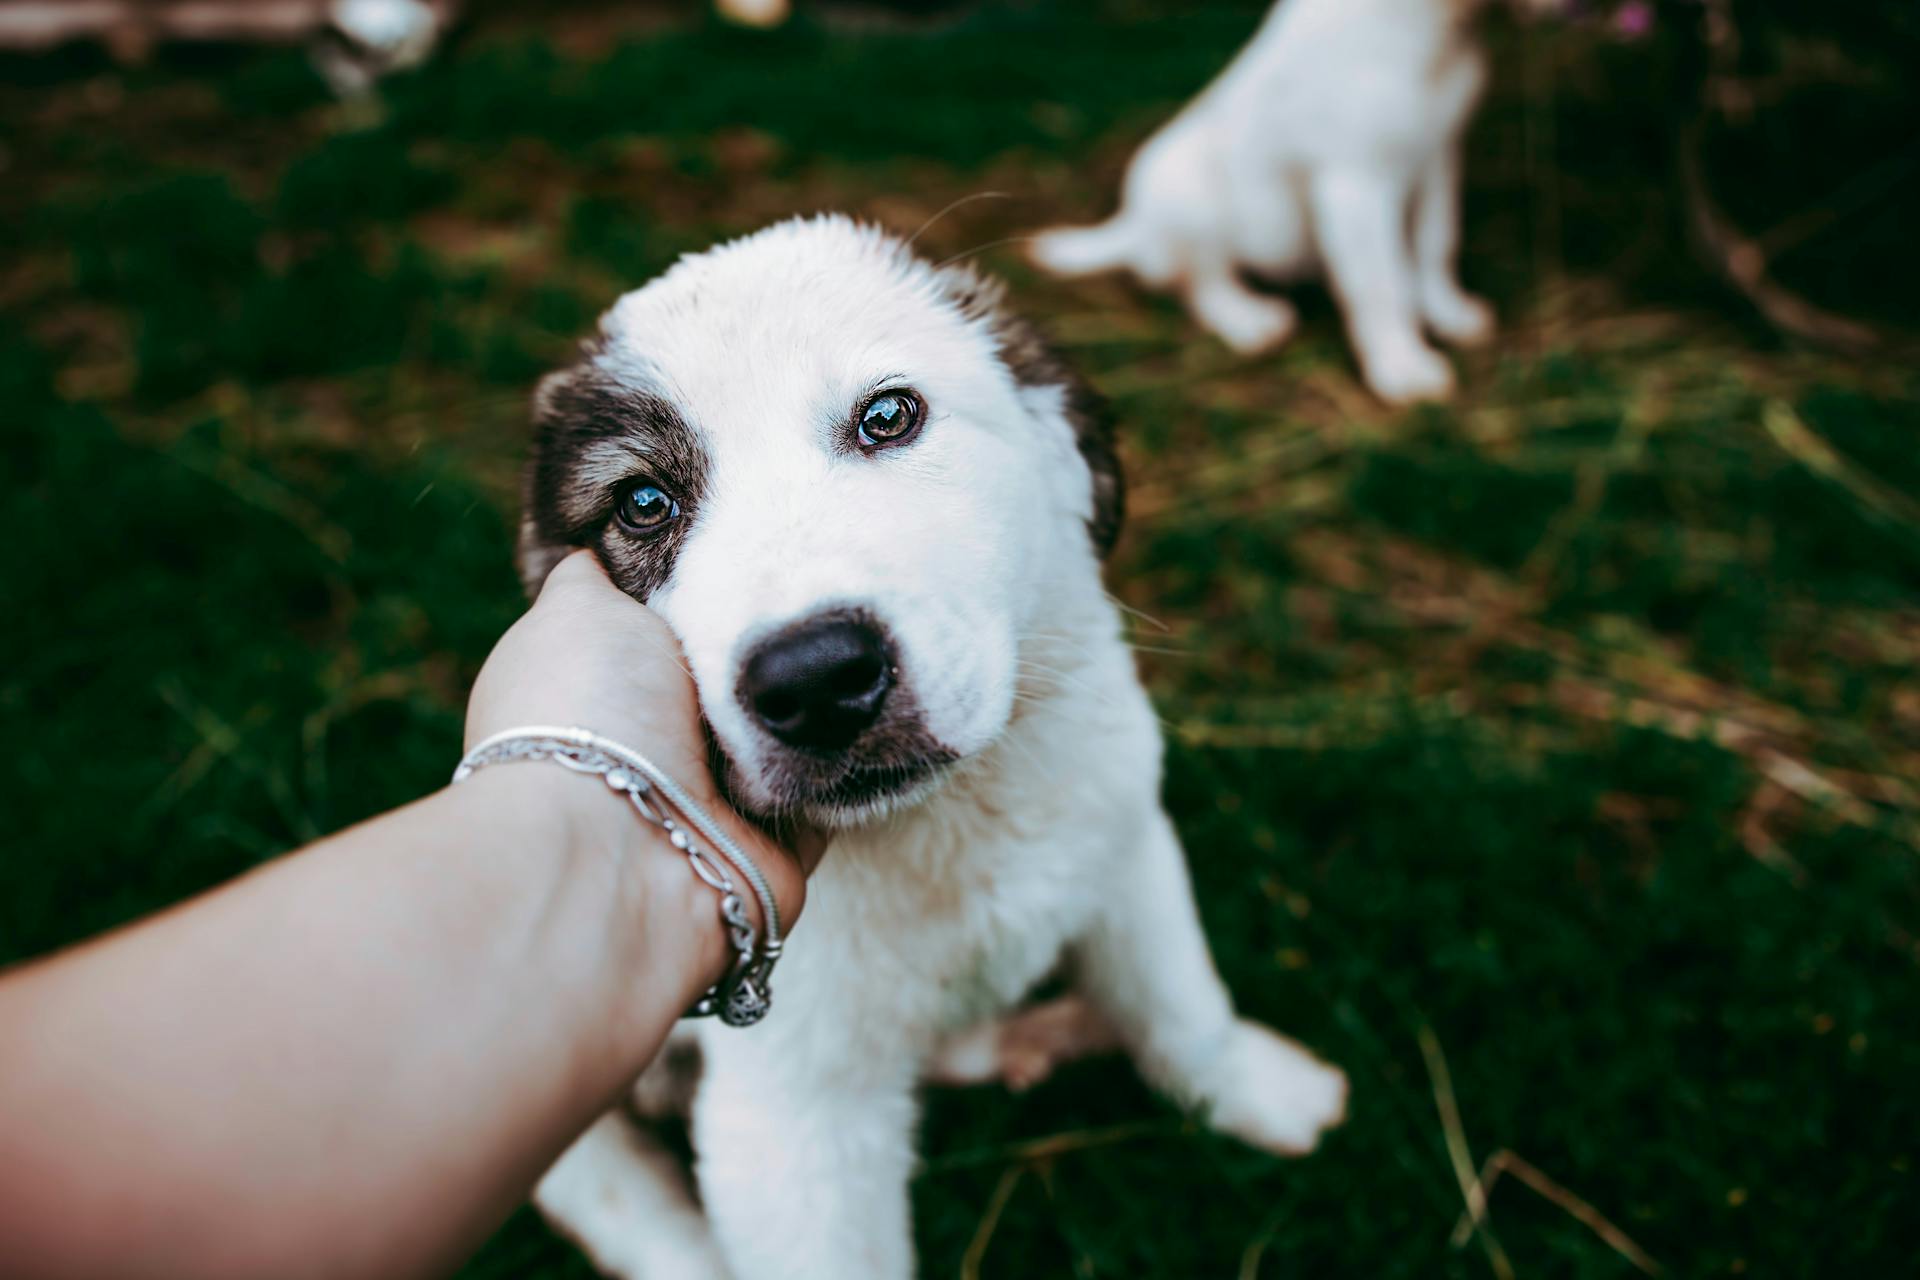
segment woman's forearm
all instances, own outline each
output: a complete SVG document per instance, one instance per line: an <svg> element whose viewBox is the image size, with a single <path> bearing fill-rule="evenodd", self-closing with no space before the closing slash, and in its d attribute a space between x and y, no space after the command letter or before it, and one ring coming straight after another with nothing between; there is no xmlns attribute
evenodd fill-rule
<svg viewBox="0 0 1920 1280"><path fill-rule="evenodd" d="M0 1252L28 1275L412 1275L450 1265L523 1197L544 1167L649 1059L675 1016L721 968L726 954L711 896L679 858L596 780L541 765L499 766L124 932L0 979L0 1020L12 1041L0 1049Z"/></svg>

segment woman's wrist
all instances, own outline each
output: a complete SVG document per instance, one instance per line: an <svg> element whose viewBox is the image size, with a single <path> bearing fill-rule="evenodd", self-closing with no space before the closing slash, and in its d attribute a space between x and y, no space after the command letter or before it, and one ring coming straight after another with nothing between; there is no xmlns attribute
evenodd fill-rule
<svg viewBox="0 0 1920 1280"><path fill-rule="evenodd" d="M674 1011L687 1007L721 975L730 956L714 890L696 878L684 855L597 776L576 773L544 761L485 767L443 796L465 806L488 840L511 845L510 857L529 859L525 869L566 918L567 945L583 948L576 964L593 974L590 998L603 1003L619 1053L652 1051L657 1004L670 1000Z"/></svg>

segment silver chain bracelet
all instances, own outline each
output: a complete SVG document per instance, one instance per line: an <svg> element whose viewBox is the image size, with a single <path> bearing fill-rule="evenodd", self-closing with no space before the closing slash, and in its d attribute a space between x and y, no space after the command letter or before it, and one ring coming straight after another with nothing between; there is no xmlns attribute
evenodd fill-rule
<svg viewBox="0 0 1920 1280"><path fill-rule="evenodd" d="M664 830L671 845L685 854L695 874L720 895L720 918L736 956L727 973L684 1016L716 1016L728 1026L749 1026L763 1019L771 1005L770 976L783 947L778 908L764 875L753 861L676 782L636 751L583 729L528 726L489 736L465 755L452 776L457 785L483 766L516 760L551 761L577 772L599 775L613 791L623 794L642 819ZM729 868L747 880L766 925L765 939L759 939ZM719 855L717 859L695 842L693 831L708 841Z"/></svg>

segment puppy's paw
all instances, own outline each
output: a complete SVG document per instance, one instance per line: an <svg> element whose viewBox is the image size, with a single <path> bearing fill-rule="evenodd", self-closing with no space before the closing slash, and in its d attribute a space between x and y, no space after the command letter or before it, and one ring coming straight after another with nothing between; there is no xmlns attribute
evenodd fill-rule
<svg viewBox="0 0 1920 1280"><path fill-rule="evenodd" d="M1349 1085L1343 1072L1318 1060L1304 1048L1254 1021L1238 1021L1219 1067L1218 1083L1206 1115L1214 1129L1276 1154L1294 1156L1311 1153L1323 1133L1341 1123L1345 1117Z"/></svg>
<svg viewBox="0 0 1920 1280"><path fill-rule="evenodd" d="M1454 389L1454 377L1451 367L1445 358L1424 344L1415 342L1395 346L1364 361L1368 384L1375 394L1390 404L1403 405L1424 401L1442 401L1451 397Z"/></svg>
<svg viewBox="0 0 1920 1280"><path fill-rule="evenodd" d="M1494 337L1497 325L1495 311L1487 301L1456 289L1433 293L1427 297L1423 308L1430 328L1437 337L1455 346L1472 347L1483 345Z"/></svg>
<svg viewBox="0 0 1920 1280"><path fill-rule="evenodd" d="M1193 302L1197 318L1239 355L1249 357L1271 352L1284 344L1297 328L1297 311L1285 300L1259 296L1236 288L1232 290L1223 289L1195 295Z"/></svg>
<svg viewBox="0 0 1920 1280"><path fill-rule="evenodd" d="M1012 1092L1023 1092L1043 1082L1062 1064L1117 1047L1118 1037L1110 1022L1081 996L1065 996L980 1024L941 1043L925 1071L930 1082L942 1084L976 1084L999 1080Z"/></svg>

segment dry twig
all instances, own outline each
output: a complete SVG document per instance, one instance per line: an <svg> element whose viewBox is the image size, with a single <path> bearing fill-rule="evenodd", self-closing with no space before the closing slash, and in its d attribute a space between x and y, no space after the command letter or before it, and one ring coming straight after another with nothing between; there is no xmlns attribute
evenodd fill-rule
<svg viewBox="0 0 1920 1280"><path fill-rule="evenodd" d="M1465 1203L1472 1236L1479 1239L1498 1280L1514 1280L1515 1273L1505 1252L1486 1224L1486 1189L1473 1167L1470 1148L1465 1135L1445 1056L1432 1029L1423 1024L1417 1030L1418 1041L1429 1072L1435 1104L1441 1121L1447 1152Z"/></svg>
<svg viewBox="0 0 1920 1280"><path fill-rule="evenodd" d="M1488 1196L1503 1173L1510 1173L1537 1193L1586 1227L1611 1248L1648 1276L1659 1276L1663 1269L1641 1247L1588 1203L1511 1150L1503 1149L1489 1157L1479 1172L1476 1185ZM1463 1214L1454 1231L1452 1242L1456 1248L1463 1246L1477 1225L1470 1212ZM1484 1199L1480 1211L1486 1213Z"/></svg>
<svg viewBox="0 0 1920 1280"><path fill-rule="evenodd" d="M1007 1169L996 1186L976 1230L963 1255L959 1271L961 1280L979 1280L982 1263L1000 1219L1026 1169L1026 1165L1016 1164Z"/></svg>

